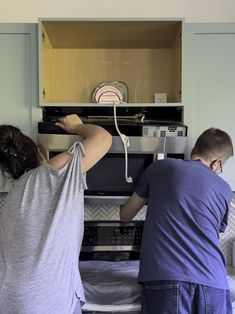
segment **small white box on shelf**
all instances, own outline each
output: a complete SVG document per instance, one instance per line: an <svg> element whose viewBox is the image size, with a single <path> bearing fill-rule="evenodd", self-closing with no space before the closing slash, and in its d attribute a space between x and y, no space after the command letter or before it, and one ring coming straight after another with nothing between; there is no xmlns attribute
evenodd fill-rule
<svg viewBox="0 0 235 314"><path fill-rule="evenodd" d="M158 153L157 156L157 160L161 160L164 159L164 153Z"/></svg>
<svg viewBox="0 0 235 314"><path fill-rule="evenodd" d="M167 103L167 93L156 93L154 94L155 98L155 103Z"/></svg>

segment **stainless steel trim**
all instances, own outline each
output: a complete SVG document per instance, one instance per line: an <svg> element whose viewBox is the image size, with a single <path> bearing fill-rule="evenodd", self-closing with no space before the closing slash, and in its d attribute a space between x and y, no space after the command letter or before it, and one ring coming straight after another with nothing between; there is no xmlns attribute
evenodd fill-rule
<svg viewBox="0 0 235 314"><path fill-rule="evenodd" d="M52 151L56 151L60 152L64 151L70 147L75 141L79 141L83 138L77 135L73 135L49 134L38 134L38 141L39 147L41 151L48 160L49 158L49 152Z"/></svg>
<svg viewBox="0 0 235 314"><path fill-rule="evenodd" d="M107 246L104 245L100 246L82 246L81 251L84 252L94 252L113 251L138 251L140 250L140 246L121 245L119 247L118 245L112 246Z"/></svg>
<svg viewBox="0 0 235 314"><path fill-rule="evenodd" d="M101 203L105 205L111 204L112 205L120 205L125 203L129 198L129 196L111 196L89 195L84 195L84 201L85 203L90 205L94 205L98 203L100 204ZM99 202L96 201L99 200Z"/></svg>
<svg viewBox="0 0 235 314"><path fill-rule="evenodd" d="M185 153L187 145L187 137L140 137L142 136L134 137L130 136L129 139L130 146L128 148L128 153L135 153L139 154L148 153L152 153L156 154L161 153L165 154L172 153ZM48 159L49 155L49 151L63 151L69 148L74 142L82 139L79 135L55 134L38 134L38 141L41 151L45 154ZM113 136L113 142L111 147L108 153L123 153L124 151L122 142L119 136Z"/></svg>
<svg viewBox="0 0 235 314"><path fill-rule="evenodd" d="M143 226L144 222L142 221L140 221L136 220L138 221L126 222L126 223L118 221L85 221L85 228L88 227L114 227L127 227L132 226L136 227L139 226Z"/></svg>

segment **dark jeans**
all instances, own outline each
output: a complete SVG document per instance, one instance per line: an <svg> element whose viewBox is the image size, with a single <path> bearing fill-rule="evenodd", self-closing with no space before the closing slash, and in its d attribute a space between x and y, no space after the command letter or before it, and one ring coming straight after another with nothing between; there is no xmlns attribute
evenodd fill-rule
<svg viewBox="0 0 235 314"><path fill-rule="evenodd" d="M157 281L153 282L149 282L142 285L142 314L232 314L232 309L229 290L224 290L192 283L172 281Z"/></svg>

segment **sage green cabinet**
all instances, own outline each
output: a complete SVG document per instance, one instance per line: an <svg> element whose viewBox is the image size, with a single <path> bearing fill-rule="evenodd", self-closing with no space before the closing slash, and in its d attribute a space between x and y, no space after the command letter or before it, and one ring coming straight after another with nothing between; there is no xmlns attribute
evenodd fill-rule
<svg viewBox="0 0 235 314"><path fill-rule="evenodd" d="M37 128L37 122L41 116L41 111L38 106L38 83L37 38L37 24L8 24L4 23L0 25L0 93L1 97L0 104L0 124L11 124L17 126L26 134L35 140L36 140ZM9 187L8 180L3 185L3 179L0 174L0 192L8 191Z"/></svg>
<svg viewBox="0 0 235 314"><path fill-rule="evenodd" d="M188 125L189 135L189 153L199 134L204 130L210 127L214 127L222 129L230 134L235 146L235 24L185 24L185 28L183 31L183 70L182 74L183 80L183 88L184 120L185 124ZM231 186L235 191L235 159L233 156L224 166L222 176Z"/></svg>

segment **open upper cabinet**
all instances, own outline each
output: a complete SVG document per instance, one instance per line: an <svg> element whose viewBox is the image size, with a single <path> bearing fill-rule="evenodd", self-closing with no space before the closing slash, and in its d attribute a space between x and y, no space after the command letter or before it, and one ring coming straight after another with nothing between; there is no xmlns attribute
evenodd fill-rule
<svg viewBox="0 0 235 314"><path fill-rule="evenodd" d="M105 81L122 81L128 86L128 104L150 104L154 103L155 93L167 93L167 103L181 103L181 45L182 20L178 19L172 20L111 20L67 19L39 19L39 97L41 106L76 106L92 104L92 92L99 84Z"/></svg>

